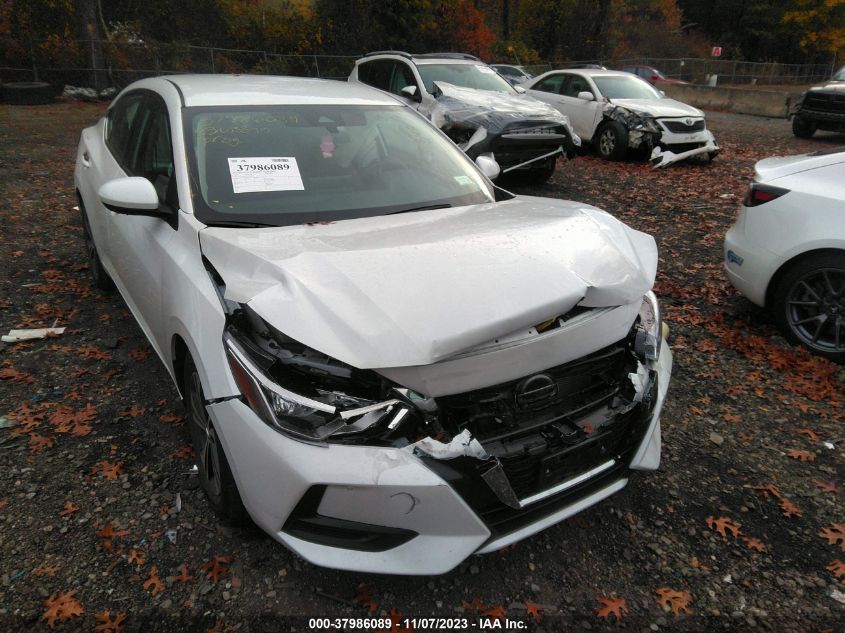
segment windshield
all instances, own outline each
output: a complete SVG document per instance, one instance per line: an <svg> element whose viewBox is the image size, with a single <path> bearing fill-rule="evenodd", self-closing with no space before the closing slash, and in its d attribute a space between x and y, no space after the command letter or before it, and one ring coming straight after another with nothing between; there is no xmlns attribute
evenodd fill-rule
<svg viewBox="0 0 845 633"><path fill-rule="evenodd" d="M467 88L501 92L509 94L517 94L512 86L500 76L491 68L482 64L419 64L418 70L427 90L431 95L435 92L434 81L440 81Z"/></svg>
<svg viewBox="0 0 845 633"><path fill-rule="evenodd" d="M646 82L634 76L612 75L605 76L593 76L592 79L596 84L602 96L612 99L660 99L661 95L658 91Z"/></svg>
<svg viewBox="0 0 845 633"><path fill-rule="evenodd" d="M843 66L833 75L832 79L836 81L845 81L845 66Z"/></svg>
<svg viewBox="0 0 845 633"><path fill-rule="evenodd" d="M330 221L401 212L423 207L445 207L492 202L493 189L466 156L422 118L404 106L306 105L186 108L183 112L194 205L197 218L208 225L234 223L286 225L315 221Z"/></svg>

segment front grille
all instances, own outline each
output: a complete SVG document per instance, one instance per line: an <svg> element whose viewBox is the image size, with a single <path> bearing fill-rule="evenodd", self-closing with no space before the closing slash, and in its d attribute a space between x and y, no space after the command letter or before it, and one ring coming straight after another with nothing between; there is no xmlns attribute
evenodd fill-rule
<svg viewBox="0 0 845 633"><path fill-rule="evenodd" d="M810 91L805 95L802 107L802 109L837 114L845 114L845 94L836 94L821 92L814 92Z"/></svg>
<svg viewBox="0 0 845 633"><path fill-rule="evenodd" d="M609 403L628 382L627 374L637 368L625 344L621 341L584 358L540 372L533 376L466 393L437 398L437 404L445 426L459 432L466 428L482 443L513 439L551 423L566 422L585 415Z"/></svg>
<svg viewBox="0 0 845 633"><path fill-rule="evenodd" d="M664 128L673 133L689 133L705 130L705 121L702 119L693 120L692 125L687 125L682 118L681 120L660 120L660 122Z"/></svg>

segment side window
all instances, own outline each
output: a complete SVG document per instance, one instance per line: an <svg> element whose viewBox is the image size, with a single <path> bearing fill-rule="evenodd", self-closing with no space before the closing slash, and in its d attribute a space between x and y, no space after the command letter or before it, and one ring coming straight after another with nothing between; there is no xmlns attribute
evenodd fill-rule
<svg viewBox="0 0 845 633"><path fill-rule="evenodd" d="M401 90L407 86L417 86L411 69L407 64L400 62L394 62L393 67L389 91L394 94L401 96Z"/></svg>
<svg viewBox="0 0 845 633"><path fill-rule="evenodd" d="M546 78L534 85L532 89L556 94L561 94L561 86L566 78L566 76L562 74L557 74Z"/></svg>
<svg viewBox="0 0 845 633"><path fill-rule="evenodd" d="M110 108L107 118L106 144L120 165L126 165L132 139L131 130L144 97L143 93L131 93L124 96Z"/></svg>
<svg viewBox="0 0 845 633"><path fill-rule="evenodd" d="M179 206L175 194L175 186L172 144L167 106L158 97L150 97L145 106L143 128L138 130L139 143L132 167L133 175L145 177L154 185L160 200L174 206Z"/></svg>
<svg viewBox="0 0 845 633"><path fill-rule="evenodd" d="M391 60L373 60L373 61L361 63L358 68L358 77L361 82L382 90L388 91L390 88L391 75L393 63Z"/></svg>
<svg viewBox="0 0 845 633"><path fill-rule="evenodd" d="M575 75L571 75L566 83L562 92L565 96L576 98L580 92L592 92L592 91L586 80L582 77Z"/></svg>

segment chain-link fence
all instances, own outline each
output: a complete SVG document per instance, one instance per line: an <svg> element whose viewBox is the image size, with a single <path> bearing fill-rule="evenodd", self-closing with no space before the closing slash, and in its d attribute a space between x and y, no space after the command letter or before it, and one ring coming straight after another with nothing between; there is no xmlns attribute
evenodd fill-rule
<svg viewBox="0 0 845 633"><path fill-rule="evenodd" d="M0 38L0 78L3 82L18 81L45 81L60 87L65 84L98 88L121 87L143 77L167 74L192 73L248 73L346 79L358 56L318 55L291 55L262 51L196 46L183 43L167 43L140 41L106 41L51 39L37 41L6 38ZM597 65L615 69L627 65L646 65L656 68L669 78L680 79L694 83L704 83L715 75L719 84L745 84L768 85L816 83L828 79L835 69L828 64L787 64L692 58L676 59L634 58L619 60L593 60L548 62L526 66L535 75L554 68Z"/></svg>
<svg viewBox="0 0 845 633"><path fill-rule="evenodd" d="M65 84L101 88L109 86L122 87L140 78L168 74L195 73L219 73L266 74L345 79L353 67L356 56L314 55L290 55L261 51L195 46L182 43L134 42L122 42L87 40L59 40L27 41L0 39L0 77L4 81L43 81L60 86Z"/></svg>

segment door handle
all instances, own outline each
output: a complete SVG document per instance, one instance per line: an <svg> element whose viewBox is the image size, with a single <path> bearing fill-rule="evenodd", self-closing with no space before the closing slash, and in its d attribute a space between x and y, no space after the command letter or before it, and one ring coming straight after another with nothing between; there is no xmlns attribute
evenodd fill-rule
<svg viewBox="0 0 845 633"><path fill-rule="evenodd" d="M82 155L81 160L82 165L86 168L90 167L91 162L90 161L90 156L89 151L85 150Z"/></svg>

